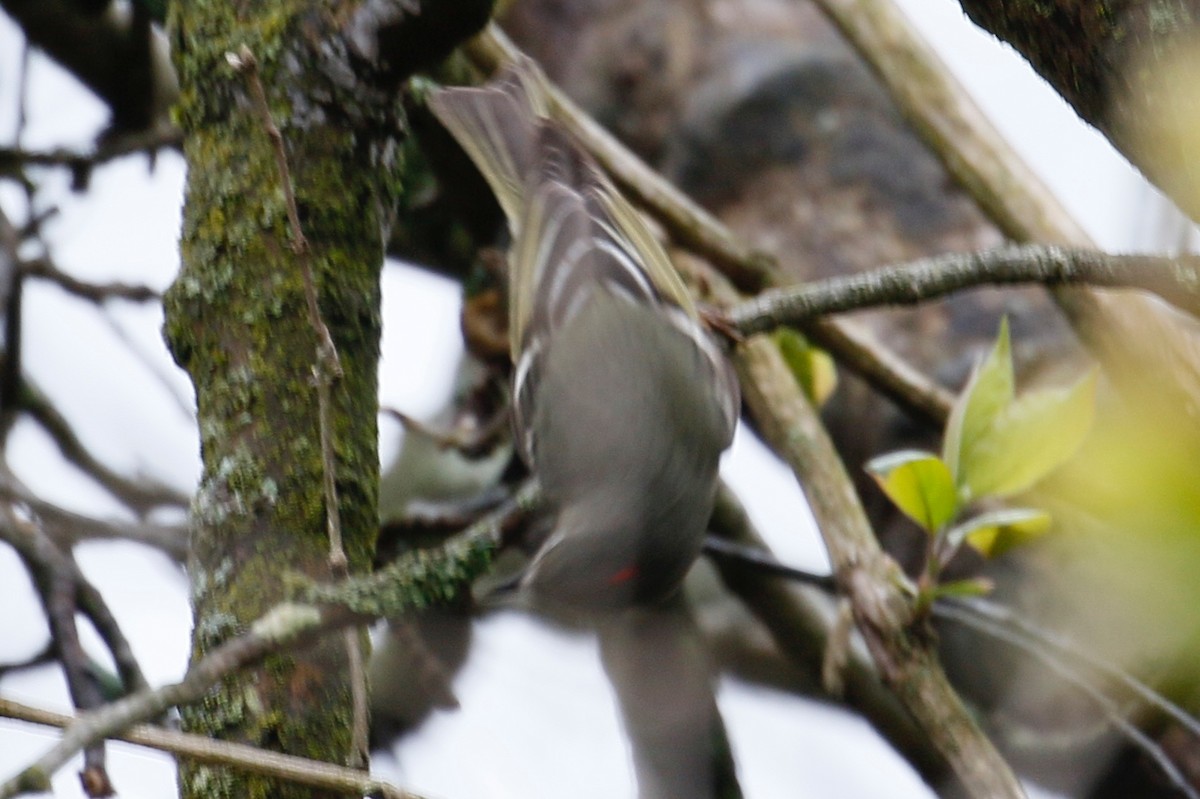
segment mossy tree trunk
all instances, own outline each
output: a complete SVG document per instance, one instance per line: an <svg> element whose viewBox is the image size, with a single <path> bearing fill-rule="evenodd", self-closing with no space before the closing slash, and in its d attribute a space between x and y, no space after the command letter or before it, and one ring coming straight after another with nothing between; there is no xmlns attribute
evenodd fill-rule
<svg viewBox="0 0 1200 799"><path fill-rule="evenodd" d="M178 116L186 134L187 181L182 238L182 271L167 295L165 333L176 359L192 376L197 394L204 472L193 510L190 572L194 612L193 659L204 655L284 597L284 573L297 572L322 581L330 578L317 395L313 379L318 338L306 312L302 265L289 230L283 180L248 76L235 69L227 56L245 46L254 54L273 120L282 133L301 225L309 242L321 313L332 334L345 374L332 388L336 478L345 547L351 573L369 568L377 526L377 364L379 351L382 232L398 189L400 115L392 95L367 90L349 73L334 4L294 0L254 3L188 1L173 8L173 50L183 94ZM345 638L333 636L307 650L275 657L227 682L204 702L183 712L187 730L341 764L351 763L351 694ZM182 797L309 796L319 792L211 766L182 762L180 780Z"/></svg>

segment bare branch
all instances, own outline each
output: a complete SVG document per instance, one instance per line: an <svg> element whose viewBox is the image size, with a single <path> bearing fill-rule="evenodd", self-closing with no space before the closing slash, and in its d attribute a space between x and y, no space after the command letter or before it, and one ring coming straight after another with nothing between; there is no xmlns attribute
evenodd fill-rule
<svg viewBox="0 0 1200 799"><path fill-rule="evenodd" d="M732 309L729 314L741 334L750 335L781 325L795 325L823 315L890 305L911 305L931 300L968 288L990 285L1037 283L1049 286L1074 284L1143 289L1193 314L1200 314L1200 258L1184 256L1171 258L1142 255L1109 255L1094 251L1034 245L1007 247L967 254L953 254L926 258L861 274L824 280L764 293Z"/></svg>
<svg viewBox="0 0 1200 799"><path fill-rule="evenodd" d="M527 483L513 499L437 549L409 552L371 576L350 578L336 585L306 584L307 598L323 606L285 601L268 610L242 634L225 642L191 665L181 681L154 689L144 689L77 718L67 729L61 740L41 757L0 786L0 799L48 789L50 776L82 749L172 708L202 699L217 682L273 653L306 644L331 631L361 625L375 616L393 615L451 598L490 564L493 551L500 545L505 533L536 502L537 486Z"/></svg>
<svg viewBox="0 0 1200 799"><path fill-rule="evenodd" d="M870 333L848 320L823 318L809 320L802 329L813 341L836 357L839 364L856 374L902 409L940 429L945 424L954 400L954 395L905 361L875 339Z"/></svg>
<svg viewBox="0 0 1200 799"><path fill-rule="evenodd" d="M94 456L77 436L67 420L41 391L26 378L20 405L50 436L63 456L136 512L142 514L156 507L165 506L187 507L188 498L185 494L149 478L131 479L117 473Z"/></svg>
<svg viewBox="0 0 1200 799"><path fill-rule="evenodd" d="M992 125L960 83L952 76L892 0L816 0L819 5L885 85L905 118L985 212L1014 240L1093 248L1094 243ZM1112 296L1088 288L1058 289L1052 293L1083 342L1111 367L1106 372L1120 390L1137 402L1147 369L1160 376L1161 406L1168 411L1190 407L1200 390L1200 329L1189 320L1166 314L1146 298L1133 295ZM1147 89L1142 93L1159 101L1167 94ZM1135 40L1119 24L1117 38ZM1100 28L1114 24L1108 19Z"/></svg>
<svg viewBox="0 0 1200 799"><path fill-rule="evenodd" d="M111 299L121 299L138 302L161 301L161 292L146 285L114 282L100 284L83 281L62 271L46 257L22 262L19 267L22 275L45 279L51 281L70 294L95 303L103 303Z"/></svg>
<svg viewBox="0 0 1200 799"><path fill-rule="evenodd" d="M421 799L418 795L371 777L358 770L236 743L219 740L138 723L111 737L115 739L187 757L195 761L230 766L308 786L365 796L379 796L385 799ZM0 699L0 716L68 730L79 718L28 706L8 699Z"/></svg>

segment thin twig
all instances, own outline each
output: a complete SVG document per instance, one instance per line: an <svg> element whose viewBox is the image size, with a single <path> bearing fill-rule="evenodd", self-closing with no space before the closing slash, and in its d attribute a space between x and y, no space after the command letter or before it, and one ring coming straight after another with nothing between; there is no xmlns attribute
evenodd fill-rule
<svg viewBox="0 0 1200 799"><path fill-rule="evenodd" d="M349 564L344 546L336 479L336 456L333 429L333 408L332 385L343 377L342 366L331 334L320 313L310 246L302 228L282 134L273 119L259 72L257 59L245 44L229 62L246 77L255 105L271 144L282 189L292 238L292 248L300 267L309 321L318 341L313 377L317 393L318 415L330 567L334 580L344 579L349 573ZM367 695L367 678L361 630L349 629L343 632L347 655L352 708L351 743L351 763L365 767L369 751L369 699Z"/></svg>
<svg viewBox="0 0 1200 799"><path fill-rule="evenodd" d="M70 424L43 392L26 377L23 381L21 406L49 435L64 458L96 481L135 512L143 516L151 509L163 506L187 507L188 497L181 492L147 478L131 479L119 474L103 463L90 452L79 438Z"/></svg>
<svg viewBox="0 0 1200 799"><path fill-rule="evenodd" d="M1072 250L1051 246L1030 245L1001 247L987 251L931 257L851 276L837 277L782 289L769 290L731 309L729 315L739 331L747 336L782 325L797 325L819 316L891 305L910 305L936 299L964 289L988 285L1035 283L1051 286L1073 284L1140 289L1152 292L1187 312L1200 315L1200 258L1188 256L1170 258L1145 255L1110 255L1090 250Z"/></svg>
<svg viewBox="0 0 1200 799"><path fill-rule="evenodd" d="M158 524L141 521L137 522L111 521L85 516L60 507L39 497L18 481L10 470L0 465L0 497L24 506L36 515L47 535L61 548L68 549L81 541L94 539L132 541L155 548L181 564L187 557L187 528L185 524Z"/></svg>
<svg viewBox="0 0 1200 799"><path fill-rule="evenodd" d="M794 582L813 586L829 593L836 591L836 582L831 575L816 574L783 564L768 552L759 547L741 544L722 538L711 535L705 538L703 552L717 560L735 560L744 565L752 565L762 573L786 578Z"/></svg>
<svg viewBox="0 0 1200 799"><path fill-rule="evenodd" d="M31 523L19 519L11 506L5 505L0 511L0 536L14 548L22 559L36 586L39 599L46 614L54 644L72 702L77 709L92 710L103 705L104 697L89 667L89 659L83 648L76 622L78 586L83 580L70 555L59 550ZM107 773L104 741L94 741L84 749L84 767L80 774L82 784L88 796L110 796L114 791Z"/></svg>
<svg viewBox="0 0 1200 799"><path fill-rule="evenodd" d="M62 271L46 257L21 262L19 269L24 276L35 277L51 281L70 294L95 303L102 303L112 299L122 299L135 302L161 301L161 292L148 286L140 284L129 284L117 281L106 283L91 283L80 280Z"/></svg>
<svg viewBox="0 0 1200 799"><path fill-rule="evenodd" d="M118 135L105 137L94 150L87 152L62 148L42 151L27 150L20 147L19 142L16 146L0 148L0 175L28 166L51 167L64 167L73 171L88 170L128 155L165 149L180 149L183 142L183 132L174 126L153 126L146 129L123 131Z"/></svg>
<svg viewBox="0 0 1200 799"><path fill-rule="evenodd" d="M1042 648L1046 641L1043 637L1033 641L1020 632L972 614L963 612L963 606L935 605L933 611L936 617L962 624L1021 650L1041 663L1096 704L1116 730L1155 764L1174 789L1190 799L1200 799L1200 794L1166 753L1162 747L1130 721L1113 700L1071 668Z"/></svg>
<svg viewBox="0 0 1200 799"><path fill-rule="evenodd" d="M0 435L6 435L16 417L22 386L22 329L23 283L20 268L20 252L21 236L0 209L0 278L3 282L0 292L3 310L3 361L0 366Z"/></svg>
<svg viewBox="0 0 1200 799"><path fill-rule="evenodd" d="M186 757L193 761L228 766L310 787L363 796L378 796L387 799L421 799L418 795L366 775L362 771L255 747L167 729L147 724L136 724L113 736L114 739ZM79 720L75 717L25 705L9 699L0 699L0 716L36 724L67 729Z"/></svg>
<svg viewBox="0 0 1200 799"><path fill-rule="evenodd" d="M1121 685L1133 693L1148 707L1161 711L1200 740L1200 722L1186 711L1127 672L1021 617L1011 609L987 600L976 598L941 598L933 604L931 612L936 618L962 625L1025 652L1086 696L1100 708L1112 726L1153 761L1176 789L1192 799L1200 798L1160 745L1131 723L1112 700L1088 681L1077 667L1082 667ZM837 589L829 576L816 574L782 564L769 552L755 545L739 545L711 536L705 540L705 551L718 559L733 561L767 575L780 577L832 593Z"/></svg>
<svg viewBox="0 0 1200 799"><path fill-rule="evenodd" d="M248 632L226 642L195 663L180 682L136 692L122 699L80 716L68 727L60 741L36 761L0 786L0 797L5 798L28 792L49 790L51 776L80 750L114 735L135 723L157 717L171 707L200 700L221 679L287 646L297 645L314 639L325 631L361 622L361 618L336 608L323 611L311 606L284 603L274 607L252 625Z"/></svg>
<svg viewBox="0 0 1200 799"><path fill-rule="evenodd" d="M1036 642L1038 646L1053 650L1064 658L1073 661L1122 686L1138 697L1147 706L1161 712L1177 723L1200 742L1200 721L1174 702L1111 662L1090 653L1063 637L1034 624L1011 609L981 598L949 598L941 601L941 607L954 609L1008 628Z"/></svg>
<svg viewBox="0 0 1200 799"><path fill-rule="evenodd" d="M820 675L831 632L832 596L837 592L833 577L805 572L776 562L738 499L724 483L719 488L705 548L723 583L768 630L782 653L815 678ZM932 785L944 784L949 775L946 759L934 748L897 697L880 680L878 672L864 646L851 646L845 653L847 658L839 676L844 688L840 698L859 713ZM763 579L764 574L781 576L783 580Z"/></svg>
<svg viewBox="0 0 1200 799"><path fill-rule="evenodd" d="M109 650L124 689L128 691L143 690L148 684L128 641L102 595L84 575L67 550L60 548L36 524L24 523L15 517L10 508L5 508L4 524L0 526L0 534L28 560L36 561L57 572L63 580L69 581L76 608L86 616Z"/></svg>
<svg viewBox="0 0 1200 799"><path fill-rule="evenodd" d="M0 799L7 799L22 793L48 790L51 776L79 751L97 741L110 738L134 724L154 718L171 708L200 700L219 681L269 655L311 642L329 631L361 625L372 618L397 615L435 601L449 599L485 570L508 529L527 513L537 496L536 486L528 483L508 502L435 550L408 552L383 569L368 576L349 578L336 585L324 584L307 585L306 595L314 604L283 602L268 610L241 635L230 639L191 665L181 681L154 689L144 689L77 718L53 748L0 786Z"/></svg>

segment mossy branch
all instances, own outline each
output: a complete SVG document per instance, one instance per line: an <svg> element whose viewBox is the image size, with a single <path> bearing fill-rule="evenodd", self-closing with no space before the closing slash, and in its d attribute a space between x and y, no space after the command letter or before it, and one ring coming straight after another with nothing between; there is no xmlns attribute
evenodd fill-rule
<svg viewBox="0 0 1200 799"><path fill-rule="evenodd" d="M204 697L214 685L237 671L262 661L269 655L306 644L330 632L365 623L378 616L392 615L450 600L486 570L504 532L531 508L537 499L537 486L531 483L524 486L514 498L438 548L407 553L371 577L354 578L332 585L304 583L302 600L277 604L253 622L245 632L227 641L193 664L179 682L152 689L144 689L73 720L56 746L0 786L0 799L45 789L50 776L87 745L116 736L134 724L153 718L170 708L195 702Z"/></svg>

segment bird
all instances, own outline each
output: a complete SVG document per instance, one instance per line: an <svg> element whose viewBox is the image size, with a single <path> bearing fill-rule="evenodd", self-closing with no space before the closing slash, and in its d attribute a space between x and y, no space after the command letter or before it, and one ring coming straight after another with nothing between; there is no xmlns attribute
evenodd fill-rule
<svg viewBox="0 0 1200 799"><path fill-rule="evenodd" d="M512 412L516 448L539 483L553 527L517 584L534 604L600 611L650 605L672 598L700 552L717 488L719 456L731 443L740 408L739 382L724 352L708 332L687 289L648 224L565 127L548 115L548 84L533 60L522 58L505 66L490 82L477 87L445 87L430 93L428 107L481 171L504 213L511 239L508 255L509 338L513 363Z"/></svg>

